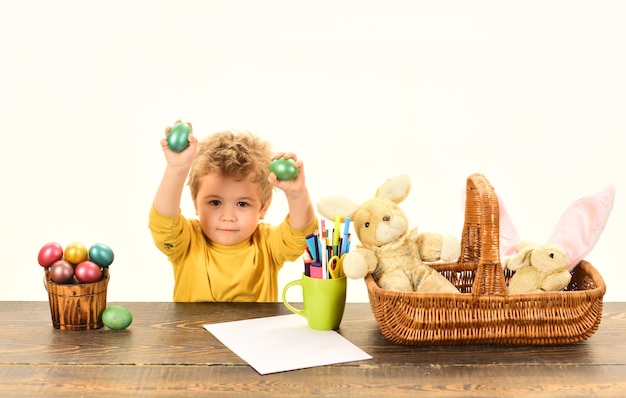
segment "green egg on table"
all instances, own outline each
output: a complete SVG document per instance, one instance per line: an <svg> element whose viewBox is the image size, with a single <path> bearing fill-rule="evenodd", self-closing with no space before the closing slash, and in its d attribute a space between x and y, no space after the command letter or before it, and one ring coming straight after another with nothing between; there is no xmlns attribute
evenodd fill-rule
<svg viewBox="0 0 626 398"><path fill-rule="evenodd" d="M166 139L168 146L173 152L180 152L184 150L189 144L188 137L191 132L191 128L189 124L183 122L179 122L172 126L170 130L167 134Z"/></svg>
<svg viewBox="0 0 626 398"><path fill-rule="evenodd" d="M112 305L107 307L102 314L102 321L104 325L110 329L115 330L121 330L125 329L131 325L133 319L131 313L125 308L121 306Z"/></svg>
<svg viewBox="0 0 626 398"><path fill-rule="evenodd" d="M269 170L274 173L279 180L291 180L295 178L298 174L298 169L294 165L293 159L278 158L271 161L269 165Z"/></svg>

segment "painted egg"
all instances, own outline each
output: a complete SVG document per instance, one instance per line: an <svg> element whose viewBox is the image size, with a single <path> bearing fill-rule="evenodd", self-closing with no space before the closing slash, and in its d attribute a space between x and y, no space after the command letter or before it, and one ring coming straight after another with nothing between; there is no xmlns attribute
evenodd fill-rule
<svg viewBox="0 0 626 398"><path fill-rule="evenodd" d="M84 283L92 283L96 282L100 280L102 276L102 270L99 265L90 260L86 260L76 265L74 272L74 275L79 282Z"/></svg>
<svg viewBox="0 0 626 398"><path fill-rule="evenodd" d="M88 259L88 249L82 243L74 242L67 245L64 252L64 259L71 263L71 264L75 265L79 263Z"/></svg>
<svg viewBox="0 0 626 398"><path fill-rule="evenodd" d="M103 243L97 243L90 246L89 251L89 259L100 266L106 268L113 262L114 258L114 254L111 248Z"/></svg>
<svg viewBox="0 0 626 398"><path fill-rule="evenodd" d="M59 243L55 242L49 242L42 246L38 254L38 261L41 266L46 268L50 266L63 257L63 247Z"/></svg>
<svg viewBox="0 0 626 398"><path fill-rule="evenodd" d="M175 124L170 130L166 136L166 140L169 148L174 152L180 152L184 150L189 144L188 137L191 132L191 128L189 124L181 122Z"/></svg>
<svg viewBox="0 0 626 398"><path fill-rule="evenodd" d="M298 174L298 169L294 165L293 159L277 158L270 162L269 168L271 172L273 172L279 180L291 180L295 178Z"/></svg>
<svg viewBox="0 0 626 398"><path fill-rule="evenodd" d="M103 311L102 316L102 321L104 325L110 329L117 330L122 330L127 328L132 322L132 314L125 307L113 305L108 307Z"/></svg>
<svg viewBox="0 0 626 398"><path fill-rule="evenodd" d="M53 282L61 284L71 283L74 277L74 268L72 264L65 260L62 259L57 261L49 267L50 278Z"/></svg>

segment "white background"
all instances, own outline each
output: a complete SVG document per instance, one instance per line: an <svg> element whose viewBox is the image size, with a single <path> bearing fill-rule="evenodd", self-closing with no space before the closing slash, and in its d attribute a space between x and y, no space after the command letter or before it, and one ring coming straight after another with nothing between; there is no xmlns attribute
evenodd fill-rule
<svg viewBox="0 0 626 398"><path fill-rule="evenodd" d="M41 1L0 2L0 112L2 123L2 153L0 157L1 219L0 300L48 300L36 254L47 241L109 244L115 253L108 293L108 301L171 301L173 282L171 266L152 244L146 217L165 164L159 144L164 128L178 119L192 122L198 138L222 129L248 129L273 142L275 151L295 151L305 163L307 180L315 204L323 196L338 194L360 203L372 196L380 183L397 174L408 173L414 186L403 206L413 227L460 236L463 223L463 194L467 176L477 171L486 175L506 204L523 239L544 242L566 207L577 198L614 184L617 190L615 206L601 239L587 258L601 272L608 286L605 301L626 301L624 254L625 218L623 137L626 127L626 3L619 1L209 1ZM286 213L284 195L278 191L267 220L278 223ZM287 264L280 274L280 288L303 272L301 261ZM363 281L350 281L349 301L368 301ZM195 214L186 190L182 210L188 217Z"/></svg>

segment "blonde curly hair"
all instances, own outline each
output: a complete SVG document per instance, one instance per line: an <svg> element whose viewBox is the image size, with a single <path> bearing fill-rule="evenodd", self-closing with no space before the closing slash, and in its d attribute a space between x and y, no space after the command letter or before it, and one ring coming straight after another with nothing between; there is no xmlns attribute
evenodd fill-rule
<svg viewBox="0 0 626 398"><path fill-rule="evenodd" d="M272 153L270 143L261 139L247 131L232 131L228 130L216 133L198 142L197 152L189 174L188 183L194 203L199 189L201 177L214 173L223 176L229 177L239 181L246 179L259 184L261 202L263 208L271 200L273 189L272 185L268 182L269 168Z"/></svg>

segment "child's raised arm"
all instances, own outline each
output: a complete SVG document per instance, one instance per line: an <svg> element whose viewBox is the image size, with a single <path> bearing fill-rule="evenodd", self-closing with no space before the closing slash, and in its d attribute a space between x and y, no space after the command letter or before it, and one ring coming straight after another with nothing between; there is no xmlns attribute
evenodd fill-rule
<svg viewBox="0 0 626 398"><path fill-rule="evenodd" d="M172 151L168 146L166 138L162 138L160 143L167 163L162 179L155 195L153 203L156 210L161 214L165 216L172 217L178 215L180 210L181 195L191 166L196 153L197 140L191 133L188 137L189 145L183 150L179 152ZM167 127L164 132L166 137L172 127Z"/></svg>

